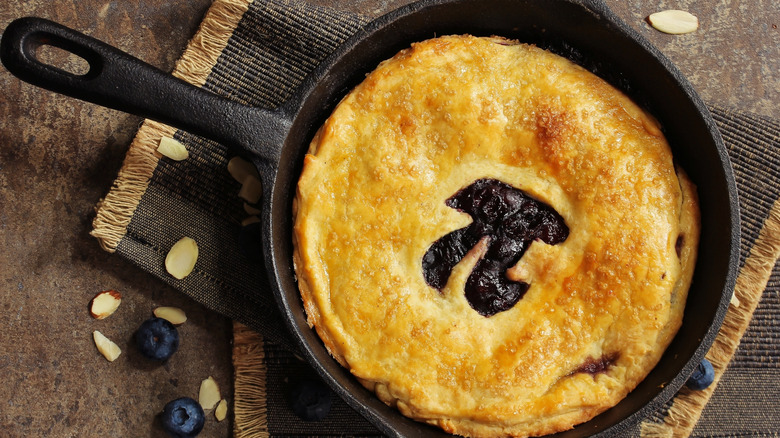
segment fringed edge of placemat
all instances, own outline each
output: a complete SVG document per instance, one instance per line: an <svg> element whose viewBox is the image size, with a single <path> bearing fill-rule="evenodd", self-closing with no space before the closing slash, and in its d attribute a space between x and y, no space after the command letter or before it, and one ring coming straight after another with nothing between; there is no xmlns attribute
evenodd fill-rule
<svg viewBox="0 0 780 438"><path fill-rule="evenodd" d="M266 389L265 385L266 371L264 360L265 355L261 336L241 323L233 323L234 405L234 438L251 438L269 437L267 418L266 395Z"/></svg>
<svg viewBox="0 0 780 438"><path fill-rule="evenodd" d="M712 364L715 371L715 378L712 384L704 390L694 391L684 388L678 393L663 423L646 422L642 424L641 436L645 438L678 437L688 437L694 429L703 411L739 345L743 335L747 329L780 254L780 201L775 201L769 215L736 281L735 298L729 308L720 331L706 357Z"/></svg>
<svg viewBox="0 0 780 438"><path fill-rule="evenodd" d="M161 156L156 150L162 137L172 137L177 129L151 120L145 120L132 142L119 173L107 195L96 205L96 216L93 221L93 229L90 234L97 239L102 249L111 253L115 252L120 242L127 232L127 228L140 201L146 191ZM184 53L176 63L172 75L198 86L202 86L205 82L241 18L247 10L252 0L216 0L206 13L200 27L188 44Z"/></svg>

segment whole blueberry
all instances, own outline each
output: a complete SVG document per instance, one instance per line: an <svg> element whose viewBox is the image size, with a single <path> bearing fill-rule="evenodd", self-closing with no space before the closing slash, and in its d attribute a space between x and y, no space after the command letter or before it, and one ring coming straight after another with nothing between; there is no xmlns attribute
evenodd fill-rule
<svg viewBox="0 0 780 438"><path fill-rule="evenodd" d="M176 327L168 321L161 318L153 317L144 322L135 333L135 340L138 348L143 355L151 359L163 361L168 359L177 351L179 344L179 336Z"/></svg>
<svg viewBox="0 0 780 438"><path fill-rule="evenodd" d="M291 407L295 414L305 421L319 421L326 417L330 410L332 403L332 390L320 381L312 380L302 380L292 388L290 395L291 399Z"/></svg>
<svg viewBox="0 0 780 438"><path fill-rule="evenodd" d="M702 390L711 385L714 380L714 369L709 360L703 359L694 371L686 383L689 388L695 390Z"/></svg>
<svg viewBox="0 0 780 438"><path fill-rule="evenodd" d="M203 410L199 403L193 399L188 397L181 397L166 404L161 414L161 418L163 427L171 436L181 438L189 438L194 437L200 433L203 428L205 421L205 415Z"/></svg>
<svg viewBox="0 0 780 438"><path fill-rule="evenodd" d="M262 237L262 228L260 222L254 222L241 227L239 234L239 243L241 251L253 262L258 262L262 260L262 248L260 244Z"/></svg>

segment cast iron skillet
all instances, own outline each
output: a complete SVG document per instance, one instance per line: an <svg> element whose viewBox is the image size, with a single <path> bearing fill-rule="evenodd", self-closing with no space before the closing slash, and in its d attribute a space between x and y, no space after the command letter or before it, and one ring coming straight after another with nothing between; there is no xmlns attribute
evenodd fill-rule
<svg viewBox="0 0 780 438"><path fill-rule="evenodd" d="M151 118L238 148L260 169L264 191L262 247L270 282L284 318L304 355L336 392L388 436L429 437L446 435L440 430L406 419L368 392L329 356L314 332L307 326L292 267L291 206L303 156L314 133L344 94L363 79L378 63L415 41L452 33L504 36L535 44L572 59L620 88L660 120L678 161L698 186L702 213L702 234L698 260L681 330L661 360L647 378L618 405L586 423L556 436L565 437L620 435L671 398L683 384L709 348L723 320L734 285L738 262L739 222L737 191L725 148L706 107L677 69L656 49L611 13L601 0L422 0L385 15L367 25L317 68L286 103L271 112L234 103L182 82L120 51L81 34L45 20L25 17L10 24L3 35L0 53L4 66L23 80L54 91L141 116ZM38 61L35 50L42 45L55 46L84 58L91 68L79 77Z"/></svg>

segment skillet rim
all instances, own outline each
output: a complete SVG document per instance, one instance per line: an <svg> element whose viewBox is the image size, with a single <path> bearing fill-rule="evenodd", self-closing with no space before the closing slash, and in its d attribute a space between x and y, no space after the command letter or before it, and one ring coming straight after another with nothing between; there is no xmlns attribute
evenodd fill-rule
<svg viewBox="0 0 780 438"><path fill-rule="evenodd" d="M736 280L739 259L740 223L736 184L725 146L709 111L692 86L672 62L648 41L619 18L600 0L557 0L546 3L569 4L581 7L595 16L611 32L617 32L637 46L671 76L674 86L684 93L686 101L691 104L701 123L710 136L722 171L728 197L727 203L729 228L727 269L716 310L708 324L705 335L698 340L699 345L675 375L639 409L599 430L595 430L596 436L615 436L627 431L672 398L704 356L716 337L725 316ZM295 342L316 371L345 401L384 433L391 436L405 436L394 422L409 423L424 429L422 436L440 435L451 436L438 429L409 419L378 401L374 394L363 388L352 378L353 390L357 386L358 393L349 390L342 380L346 371L326 352L328 364L321 361L324 348L313 330L309 329L302 311L297 311L288 299L285 286L289 287L289 279L281 278L289 273L294 282L295 274L288 269L281 270L279 265L292 265L276 248L277 244L285 245L284 238L291 238L290 232L276 232L275 221L280 214L289 214L289 209L274 215L280 209L279 204L290 205L299 172L294 172L294 184L279 184L278 167L274 172L264 211L263 250L273 292L288 328L292 332ZM476 3L480 0L419 0L396 9L369 22L343 43L309 74L290 99L277 109L285 117L290 117L293 132L305 106L320 87L343 79L330 77L332 70L363 43L398 22L416 14L424 14L437 7L452 7L459 4ZM572 430L549 436L564 437L586 435L592 420L576 427ZM300 149L307 150L309 137L304 144L292 144L288 134L281 150ZM296 284L290 299L301 301ZM330 92L341 97L350 90L343 87L342 92ZM344 372L333 373L333 364ZM382 415L392 411L390 421ZM697 271L703 269L697 261ZM323 111L327 117L331 111Z"/></svg>

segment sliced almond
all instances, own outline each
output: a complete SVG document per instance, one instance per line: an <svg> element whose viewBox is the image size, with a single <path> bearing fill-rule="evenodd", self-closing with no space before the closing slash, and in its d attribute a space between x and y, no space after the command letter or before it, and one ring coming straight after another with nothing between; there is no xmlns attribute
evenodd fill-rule
<svg viewBox="0 0 780 438"><path fill-rule="evenodd" d="M97 330L93 332L93 338L95 343L98 350L108 361L112 362L120 356L121 350L118 345L113 342Z"/></svg>
<svg viewBox="0 0 780 438"><path fill-rule="evenodd" d="M259 180L260 176L254 165L242 158L237 156L229 160L228 165L228 170L232 177L238 182L243 184L247 177L251 176Z"/></svg>
<svg viewBox="0 0 780 438"><path fill-rule="evenodd" d="M228 405L225 399L221 399L217 405L215 409L215 417L218 422L222 421L226 418L227 414Z"/></svg>
<svg viewBox="0 0 780 438"><path fill-rule="evenodd" d="M198 256L198 247L196 242L192 239L188 237L183 237L172 246L167 255L165 261L165 266L168 273L178 279L183 279L192 272L196 263Z"/></svg>
<svg viewBox="0 0 780 438"><path fill-rule="evenodd" d="M213 409L215 406L222 398L217 383L210 375L208 378L203 380L201 383L199 394L199 403L205 410Z"/></svg>
<svg viewBox="0 0 780 438"><path fill-rule="evenodd" d="M238 194L240 198L252 204L257 203L260 199L262 195L262 185L261 180L253 176L248 176L243 180L241 188Z"/></svg>
<svg viewBox="0 0 780 438"><path fill-rule="evenodd" d="M109 316L115 312L121 303L121 294L114 290L107 290L99 293L92 299L90 307L90 313L93 318L98 319L103 319Z"/></svg>
<svg viewBox="0 0 780 438"><path fill-rule="evenodd" d="M662 32L670 34L685 34L698 30L698 18L686 11L678 10L667 10L651 14L648 18L648 22L656 29Z"/></svg>
<svg viewBox="0 0 780 438"><path fill-rule="evenodd" d="M188 151L184 145L175 139L168 137L162 137L159 143L157 150L159 153L175 161L181 161L187 159L189 155Z"/></svg>
<svg viewBox="0 0 780 438"><path fill-rule="evenodd" d="M156 317L164 319L168 321L172 324L177 325L183 324L187 319L186 315L184 311L178 308L174 307L166 307L164 306L155 308L153 312Z"/></svg>
<svg viewBox="0 0 780 438"><path fill-rule="evenodd" d="M732 295L730 302L730 304L737 308L741 305L741 303L735 292L733 292Z"/></svg>

